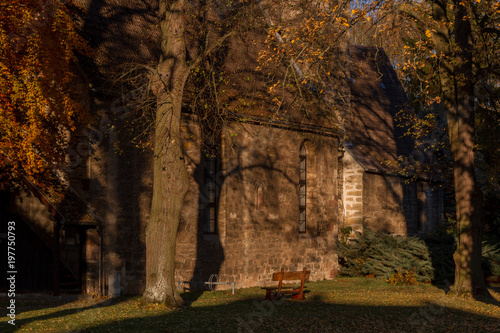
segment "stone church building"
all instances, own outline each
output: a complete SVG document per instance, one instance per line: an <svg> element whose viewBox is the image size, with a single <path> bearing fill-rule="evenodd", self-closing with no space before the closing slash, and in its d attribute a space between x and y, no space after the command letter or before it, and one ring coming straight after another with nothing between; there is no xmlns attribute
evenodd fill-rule
<svg viewBox="0 0 500 333"><path fill-rule="evenodd" d="M315 115L304 117L292 107L282 117L272 118L266 104L257 102L235 112L224 123L219 135L206 145L199 115L192 113L187 99L179 141L190 178L189 191L185 199L177 238L176 279L186 289L199 288L203 282L215 279L225 282L235 282L238 288L266 285L270 280L272 273L281 269L299 270L305 267L311 270L311 280L332 279L338 272L336 244L340 230L349 227L360 232L365 228L400 235L415 235L428 232L441 221L444 194L431 175L398 176L396 163L402 157L425 159L429 157L415 149L414 143L397 124L397 113L408 108L408 99L387 57L382 50L370 47L345 46L348 79L342 86L349 98L345 108L324 111L344 120L341 127ZM81 28L96 53L93 61L80 63L79 76L82 98L98 122L76 136L68 153L71 166L64 175L54 173L54 179L62 184L63 193L57 193L26 180L31 193L19 194L3 193L3 219L16 221L24 233L18 237L25 249L22 253L25 274L18 283L24 291L52 290L56 292L109 293L140 294L145 287L145 229L150 214L153 180L151 151L132 148L113 128L122 126L130 114L125 95L112 95L106 88L111 84L105 79L113 68L130 60L144 64L155 59L158 52L157 7L145 1L78 0L86 12L82 15ZM245 59L241 60L241 45L227 47L226 63L234 72L247 74L257 66L258 49L245 44ZM230 93L237 99L245 95L237 85Z"/></svg>

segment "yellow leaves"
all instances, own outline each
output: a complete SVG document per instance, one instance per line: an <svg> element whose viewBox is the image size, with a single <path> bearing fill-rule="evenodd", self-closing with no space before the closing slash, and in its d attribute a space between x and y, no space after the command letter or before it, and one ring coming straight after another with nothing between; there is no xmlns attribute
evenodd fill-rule
<svg viewBox="0 0 500 333"><path fill-rule="evenodd" d="M63 131L75 131L75 119L79 117L83 124L89 119L87 113L73 97L72 75L72 62L74 50L85 52L88 48L82 38L77 35L74 22L64 4L59 1L43 1L28 0L10 3L0 6L0 40L2 44L0 51L0 113L2 153L7 154L14 165L21 166L25 173L32 172L36 173L42 170L47 161L55 161L62 160L64 139L62 135Z"/></svg>
<svg viewBox="0 0 500 333"><path fill-rule="evenodd" d="M434 103L439 104L441 103L441 98L440 96L436 96L429 104L430 105Z"/></svg>
<svg viewBox="0 0 500 333"><path fill-rule="evenodd" d="M344 26L349 27L350 25L348 21L345 17L337 17L336 20L338 23L339 24Z"/></svg>
<svg viewBox="0 0 500 333"><path fill-rule="evenodd" d="M277 97L275 97L271 100L279 107L282 105L282 101Z"/></svg>
<svg viewBox="0 0 500 333"><path fill-rule="evenodd" d="M269 93L272 93L270 94L274 93L274 92L276 88L276 86L280 84L280 81L277 82L269 88Z"/></svg>
<svg viewBox="0 0 500 333"><path fill-rule="evenodd" d="M429 38L431 38L432 34L430 30L426 30L425 33L425 35Z"/></svg>

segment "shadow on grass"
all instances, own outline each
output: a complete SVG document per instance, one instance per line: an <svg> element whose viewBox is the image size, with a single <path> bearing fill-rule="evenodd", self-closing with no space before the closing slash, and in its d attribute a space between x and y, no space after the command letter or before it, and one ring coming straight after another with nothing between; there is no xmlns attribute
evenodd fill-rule
<svg viewBox="0 0 500 333"><path fill-rule="evenodd" d="M128 297L119 297L117 298L105 299L100 302L95 299L91 299L93 304L87 306L73 307L48 313L43 315L20 319L15 318L15 327L6 323L0 323L8 325L5 331L5 327L1 328L0 332L9 332L8 328L12 328L12 333L15 329L33 322L46 320L49 319L60 318L83 312L90 309L110 307L118 304L128 299ZM23 312L36 311L42 309L48 311L51 309L67 305L76 300L73 299L58 299L52 296L40 296L35 299L21 298L15 299L16 311L16 316ZM0 307L5 310L10 300L6 298L0 298Z"/></svg>
<svg viewBox="0 0 500 333"><path fill-rule="evenodd" d="M473 299L479 302L500 307L500 301L496 300L490 293L486 295L475 295L474 294ZM443 290L446 294L450 293L452 295L453 295L453 291L451 289L452 285L444 285L434 284L432 285L441 290ZM500 293L500 287L490 286L492 285L487 285L487 288L497 293ZM499 330L500 332L500 327Z"/></svg>
<svg viewBox="0 0 500 333"><path fill-rule="evenodd" d="M494 285L489 285L488 287L494 291L498 293L500 293L500 284L496 284Z"/></svg>
<svg viewBox="0 0 500 333"><path fill-rule="evenodd" d="M500 308L500 301L492 297L488 297L482 298L480 297L475 300L482 302L486 304L494 305ZM487 285L487 286L490 291L494 291L496 293L500 294L500 285ZM500 332L500 325L499 323L499 329L498 329Z"/></svg>
<svg viewBox="0 0 500 333"><path fill-rule="evenodd" d="M199 297L193 293L183 295L186 299L187 307L175 311L151 310L146 315L117 320L112 319L115 309L108 309L109 306L117 304L124 300L123 298L110 301L102 306L102 318L87 318L88 322L78 323L62 317L91 308L68 309L33 318L16 320L17 327L36 321L53 318L62 323L62 331L75 332L249 332L342 332L350 331L357 332L415 332L419 331L448 332L496 332L500 329L498 317L491 317L443 306L430 302L422 306L377 306L331 303L322 297L314 295L304 301L284 300L273 302L267 301L260 297L234 300L212 298L194 302ZM91 319L95 319L95 323L90 323ZM66 321L71 323L66 327Z"/></svg>

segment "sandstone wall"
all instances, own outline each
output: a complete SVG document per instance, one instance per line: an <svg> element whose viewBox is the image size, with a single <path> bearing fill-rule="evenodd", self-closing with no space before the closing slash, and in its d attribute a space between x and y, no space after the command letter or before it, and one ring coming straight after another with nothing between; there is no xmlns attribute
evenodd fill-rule
<svg viewBox="0 0 500 333"><path fill-rule="evenodd" d="M363 197L364 203L363 216L366 227L378 232L390 233L400 235L407 235L407 223L404 212L403 201L404 201L402 180L398 177L394 177L369 173L365 173L363 177L364 186L363 189Z"/></svg>
<svg viewBox="0 0 500 333"><path fill-rule="evenodd" d="M343 167L342 170L343 171L342 176L343 182L342 187L343 193L342 193L344 221L346 227L351 227L354 231L363 232L363 226L364 215L363 210L363 180L364 170L354 159L348 152L344 152L341 163Z"/></svg>
<svg viewBox="0 0 500 333"><path fill-rule="evenodd" d="M152 171L152 153L148 150L142 150L129 142L138 134L130 131L130 127L124 127L124 120L134 117L134 110L125 105L124 97L102 102L98 96L92 99L92 109L97 121L72 139L72 149L69 154L71 165L66 172L71 184L81 197L88 202L102 221L103 247L103 277L106 285L108 276L114 273L121 273L122 294L139 294L143 292L145 281L145 227L149 217L153 178ZM87 293L97 292L98 270L98 233L94 230L89 230L86 237Z"/></svg>
<svg viewBox="0 0 500 333"><path fill-rule="evenodd" d="M287 270L299 270L306 267L312 271L311 280L335 277L337 270L336 242L338 230L338 171L337 140L333 138L264 126L241 123L228 124L220 140L219 169L216 177L219 188L217 205L218 229L216 234L205 234L202 229L206 200L205 163L207 158L200 145L200 128L195 122L185 121L182 130L186 166L192 177L189 191L186 197L177 243L177 281L191 281L191 287L199 288L198 281L209 281L211 274L218 274L220 281L235 281L238 287L260 286L270 283L271 274L283 268ZM120 125L119 115L110 103L102 103L96 98L93 106L101 121L90 129L73 138L72 164L68 170L68 179L73 187L91 206L103 222L104 282L109 274L120 273L122 292L126 294L141 294L145 286L145 227L149 217L152 182L152 154L129 146L121 134L110 130L105 124ZM298 204L299 148L305 142L307 153L307 227L304 234L298 232L299 210ZM94 230L87 230L85 239L87 275L86 293L97 293L98 269L98 233ZM45 216L43 221L49 235L52 227L50 216ZM38 202L26 205L27 212L31 209L44 210ZM40 212L27 219L42 222ZM73 241L65 238L63 230L63 242Z"/></svg>
<svg viewBox="0 0 500 333"><path fill-rule="evenodd" d="M363 198L364 202L363 209L363 218L365 225L375 231L400 235L414 235L426 233L433 231L442 221L443 207L443 191L438 185L432 185L425 181L413 181L409 182L399 177L390 176L370 173L365 173L364 176Z"/></svg>
<svg viewBox="0 0 500 333"><path fill-rule="evenodd" d="M346 151L341 159L342 167L342 195L344 222L346 227L350 226L355 231L362 232L364 227L368 227L374 231L402 235L415 235L430 232L441 223L443 211L443 189L437 185L433 185L425 181L406 181L402 178L394 176L365 172L361 165Z"/></svg>
<svg viewBox="0 0 500 333"><path fill-rule="evenodd" d="M306 267L312 271L311 280L334 277L337 271L337 258L335 247L335 240L337 236L337 140L332 138L318 137L302 133L268 127L237 123L226 128L221 139L221 149L217 182L220 187L218 199L218 233L205 235L202 229L204 205L203 157L197 139L200 130L194 125L185 124L184 130L187 135L184 144L187 155L186 162L192 177L190 191L186 199L177 244L177 280L191 281L191 287L196 287L196 281L209 281L211 274L217 274L220 281L236 281L238 287L245 287L263 285L270 282L271 274L283 267L287 270L299 270ZM307 149L307 231L303 235L298 232L299 209L298 205L299 147L305 140Z"/></svg>

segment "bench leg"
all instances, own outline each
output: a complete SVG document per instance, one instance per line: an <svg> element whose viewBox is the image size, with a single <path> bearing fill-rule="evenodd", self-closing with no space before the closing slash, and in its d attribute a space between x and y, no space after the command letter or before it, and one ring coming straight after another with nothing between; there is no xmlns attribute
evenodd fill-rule
<svg viewBox="0 0 500 333"><path fill-rule="evenodd" d="M298 292L296 294L292 294L292 299L302 300L306 299L305 298L303 294L304 293L300 291L300 287L299 289L295 289L293 290Z"/></svg>
<svg viewBox="0 0 500 333"><path fill-rule="evenodd" d="M267 291L266 289L266 294L265 299L268 300L274 300L274 291L269 289Z"/></svg>

